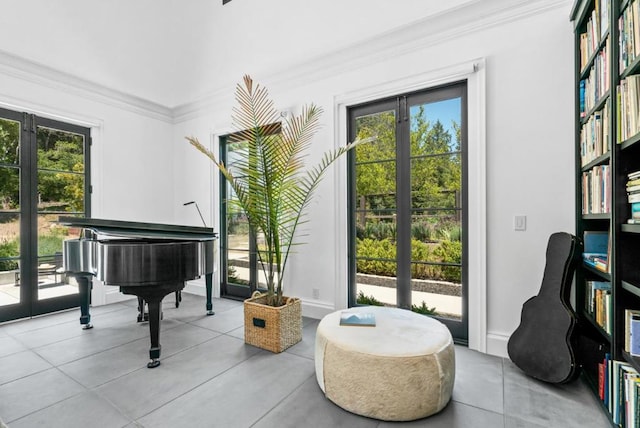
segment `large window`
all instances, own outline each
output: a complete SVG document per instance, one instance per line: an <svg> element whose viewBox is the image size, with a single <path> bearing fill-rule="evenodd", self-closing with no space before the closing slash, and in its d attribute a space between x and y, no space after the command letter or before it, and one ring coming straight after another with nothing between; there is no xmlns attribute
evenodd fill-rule
<svg viewBox="0 0 640 428"><path fill-rule="evenodd" d="M466 84L462 82L416 93L406 94L348 108L350 138L377 136L376 142L359 146L350 154L349 193L351 219L350 236L350 304L379 304L409 309L434 316L446 323L459 341L467 341L466 204Z"/></svg>

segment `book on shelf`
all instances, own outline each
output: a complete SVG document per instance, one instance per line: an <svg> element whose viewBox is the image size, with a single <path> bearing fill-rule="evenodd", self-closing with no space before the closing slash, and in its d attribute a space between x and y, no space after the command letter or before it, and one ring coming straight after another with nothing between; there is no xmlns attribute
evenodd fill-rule
<svg viewBox="0 0 640 428"><path fill-rule="evenodd" d="M598 165L582 173L582 210L583 214L592 214L609 213L611 205L611 170L609 165Z"/></svg>
<svg viewBox="0 0 640 428"><path fill-rule="evenodd" d="M632 390L636 389L634 383L640 378L640 374L627 362L617 361L612 361L611 368L611 401L610 410L614 424L627 427L628 425L623 425L629 418L631 410L629 407Z"/></svg>
<svg viewBox="0 0 640 428"><path fill-rule="evenodd" d="M626 185L628 190L630 186L633 186L640 185L640 178L635 178L631 179L628 179Z"/></svg>
<svg viewBox="0 0 640 428"><path fill-rule="evenodd" d="M628 194L628 201L629 203L633 203L640 202L640 192L633 192Z"/></svg>
<svg viewBox="0 0 640 428"><path fill-rule="evenodd" d="M640 426L640 403L638 397L640 393L640 378L636 378L628 379L625 386L625 391L627 394L626 417L625 419L626 427L636 427Z"/></svg>
<svg viewBox="0 0 640 428"><path fill-rule="evenodd" d="M627 220L627 224L629 224L633 225L640 224L640 219L634 219L632 218Z"/></svg>
<svg viewBox="0 0 640 428"><path fill-rule="evenodd" d="M640 356L640 310L626 309L624 313L625 314L624 339L625 339L624 346L624 350L628 353L635 356Z"/></svg>
<svg viewBox="0 0 640 428"><path fill-rule="evenodd" d="M630 203L631 219L640 219L640 202Z"/></svg>
<svg viewBox="0 0 640 428"><path fill-rule="evenodd" d="M637 179L640 179L640 169L639 171L635 171L627 175L628 181L629 183L630 181L632 182Z"/></svg>
<svg viewBox="0 0 640 428"><path fill-rule="evenodd" d="M584 253L590 253L607 254L609 245L609 231L584 231L583 240L584 249Z"/></svg>
<svg viewBox="0 0 640 428"><path fill-rule="evenodd" d="M609 109L609 102L606 102L602 110L597 111L587 119L586 123L582 125L580 136L581 165L584 166L595 159L609 152L610 151L609 127L610 116Z"/></svg>
<svg viewBox="0 0 640 428"><path fill-rule="evenodd" d="M640 121L638 115L640 111L640 107L639 103L640 97L640 75L631 75L621 80L618 86L618 97L617 101L618 113L618 142L622 142L640 132Z"/></svg>
<svg viewBox="0 0 640 428"><path fill-rule="evenodd" d="M632 315L629 324L629 351L630 355L638 357L640 354L640 315Z"/></svg>
<svg viewBox="0 0 640 428"><path fill-rule="evenodd" d="M579 87L580 105L580 117L584 118L608 92L610 88L610 79L608 78L609 58L609 38L607 38L604 47L597 52L594 57L587 77L580 81Z"/></svg>
<svg viewBox="0 0 640 428"><path fill-rule="evenodd" d="M583 259L584 263L602 272L608 272L608 259L607 254L593 253L583 253Z"/></svg>
<svg viewBox="0 0 640 428"><path fill-rule="evenodd" d="M611 283L604 281L587 281L585 284L585 307L587 312L602 329L609 334L611 334L613 321L611 298Z"/></svg>
<svg viewBox="0 0 640 428"><path fill-rule="evenodd" d="M609 404L611 377L611 362L610 353L606 353L603 361L604 367L604 381L603 390L604 388L603 397L603 402L606 407L609 408Z"/></svg>
<svg viewBox="0 0 640 428"><path fill-rule="evenodd" d="M340 320L340 326L362 326L373 327L376 325L375 314L368 312L357 312L359 313L345 311L341 313Z"/></svg>
<svg viewBox="0 0 640 428"><path fill-rule="evenodd" d="M604 402L604 397L605 377L606 373L605 368L605 363L604 361L600 363L598 363L598 395L600 399L600 400Z"/></svg>

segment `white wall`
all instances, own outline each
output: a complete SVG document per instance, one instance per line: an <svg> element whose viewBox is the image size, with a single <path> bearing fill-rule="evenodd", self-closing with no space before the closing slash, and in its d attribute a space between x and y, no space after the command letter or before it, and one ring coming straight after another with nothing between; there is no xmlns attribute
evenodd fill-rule
<svg viewBox="0 0 640 428"><path fill-rule="evenodd" d="M506 355L506 340L519 323L521 304L538 291L541 282L547 238L553 231L574 231L574 179L572 51L572 28L569 20L570 2L548 2L536 9L496 13L476 5L469 8L467 16L442 16L420 25L434 25L431 31L412 24L400 31L290 69L252 76L259 82L265 83L278 106L295 109L306 102L314 102L325 110L323 129L317 134L312 158L318 159L319 155L336 144L334 136L339 122L333 115L337 99L415 76L481 58L486 63L486 273L486 338L470 338L476 348L498 355ZM310 242L297 253L291 263L286 292L302 298L307 315L341 307L346 289L346 272L336 272L335 250L346 243L336 213L347 208L344 199L336 199L336 190L344 189L345 183L336 181L340 174L328 174L319 190L310 214ZM177 176L175 192L186 200L195 199L212 208L208 216L217 222L216 200L217 188L207 161L184 143L184 135L196 135L204 142L229 126L233 87L204 102L176 111L174 156ZM527 215L527 230L519 233L513 230L513 215ZM176 219L198 223L192 213L176 211ZM321 289L319 300L312 298L312 288ZM390 46L389 38L398 44ZM470 306L483 304L471 301ZM471 183L479 177L470 177Z"/></svg>

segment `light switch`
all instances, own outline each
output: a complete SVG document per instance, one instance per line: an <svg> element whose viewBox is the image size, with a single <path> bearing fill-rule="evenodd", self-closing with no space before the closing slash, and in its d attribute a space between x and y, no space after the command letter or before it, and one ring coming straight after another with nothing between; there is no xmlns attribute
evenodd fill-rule
<svg viewBox="0 0 640 428"><path fill-rule="evenodd" d="M517 231L525 231L526 229L526 216L522 215L518 215L514 216L514 230Z"/></svg>

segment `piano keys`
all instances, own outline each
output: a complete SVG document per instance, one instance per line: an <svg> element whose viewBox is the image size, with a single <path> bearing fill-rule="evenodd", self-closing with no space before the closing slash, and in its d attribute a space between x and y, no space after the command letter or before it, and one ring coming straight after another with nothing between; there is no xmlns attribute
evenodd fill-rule
<svg viewBox="0 0 640 428"><path fill-rule="evenodd" d="M94 277L107 285L119 286L122 293L134 295L147 302L151 345L149 353L150 361L146 367L153 368L159 366L161 346L159 340L162 299L168 294L181 291L185 285L185 281L197 279L204 275L206 282L206 315L213 315L212 300L212 280L214 253L214 241L217 237L212 228L110 220L61 216L57 223L68 226L82 228L81 238L65 240L63 244L63 269L67 274L76 278L79 288L81 316L79 321L85 330L91 328L89 308L91 284ZM142 304L140 310L145 311Z"/></svg>

